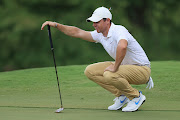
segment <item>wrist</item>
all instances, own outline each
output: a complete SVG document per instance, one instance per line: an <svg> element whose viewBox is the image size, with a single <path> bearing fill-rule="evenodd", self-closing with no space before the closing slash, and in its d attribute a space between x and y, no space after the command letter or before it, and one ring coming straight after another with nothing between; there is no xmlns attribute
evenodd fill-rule
<svg viewBox="0 0 180 120"><path fill-rule="evenodd" d="M115 63L114 66L114 70L117 71L118 70L120 65Z"/></svg>
<svg viewBox="0 0 180 120"><path fill-rule="evenodd" d="M58 24L59 23L54 22L55 26L54 24L54 28L57 28Z"/></svg>

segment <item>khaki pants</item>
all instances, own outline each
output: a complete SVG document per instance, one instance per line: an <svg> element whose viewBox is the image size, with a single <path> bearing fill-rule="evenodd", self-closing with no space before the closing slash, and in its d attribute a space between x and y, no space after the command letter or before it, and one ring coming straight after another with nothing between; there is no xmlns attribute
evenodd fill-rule
<svg viewBox="0 0 180 120"><path fill-rule="evenodd" d="M138 97L139 95L139 91L131 86L130 84L140 85L141 84L145 84L148 82L150 75L151 71L149 67L145 66L127 65L120 65L119 69L117 72L113 73L109 71L104 72L105 68L114 63L112 62L102 62L98 63L92 64L86 67L85 71L85 75L91 80L98 84L102 87L115 95L115 96L119 97L120 95L124 95L130 99L131 101L134 97Z"/></svg>

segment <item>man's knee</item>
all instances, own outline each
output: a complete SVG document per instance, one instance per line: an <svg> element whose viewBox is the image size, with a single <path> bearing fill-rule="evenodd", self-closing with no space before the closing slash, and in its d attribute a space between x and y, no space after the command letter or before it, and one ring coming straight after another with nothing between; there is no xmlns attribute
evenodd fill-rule
<svg viewBox="0 0 180 120"><path fill-rule="evenodd" d="M84 71L84 74L89 78L91 78L93 76L92 71L91 65L88 65Z"/></svg>
<svg viewBox="0 0 180 120"><path fill-rule="evenodd" d="M117 76L116 74L109 71L105 71L103 75L104 78L107 83L111 83L117 79L118 78L118 74Z"/></svg>
<svg viewBox="0 0 180 120"><path fill-rule="evenodd" d="M105 71L103 75L104 79L107 81L111 80L112 78L111 73L109 71Z"/></svg>

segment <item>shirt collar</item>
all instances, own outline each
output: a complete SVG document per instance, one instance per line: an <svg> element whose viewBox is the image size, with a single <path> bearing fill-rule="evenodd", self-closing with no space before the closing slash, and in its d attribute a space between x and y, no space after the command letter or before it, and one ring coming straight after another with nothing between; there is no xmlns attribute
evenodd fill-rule
<svg viewBox="0 0 180 120"><path fill-rule="evenodd" d="M109 29L107 37L108 38L112 36L113 29L115 25L114 23L111 23L110 29Z"/></svg>

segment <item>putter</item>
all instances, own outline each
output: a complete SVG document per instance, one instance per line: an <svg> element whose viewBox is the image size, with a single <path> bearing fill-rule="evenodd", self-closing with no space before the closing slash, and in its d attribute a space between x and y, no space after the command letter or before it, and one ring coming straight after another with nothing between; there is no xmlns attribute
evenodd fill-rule
<svg viewBox="0 0 180 120"><path fill-rule="evenodd" d="M64 110L62 103L61 93L60 88L58 76L56 65L55 57L54 52L53 44L51 34L50 26L48 24L48 33L51 47L51 51L52 51L54 63L56 74L58 86L59 93L61 105L61 107L54 112L59 113L63 110Z"/></svg>

